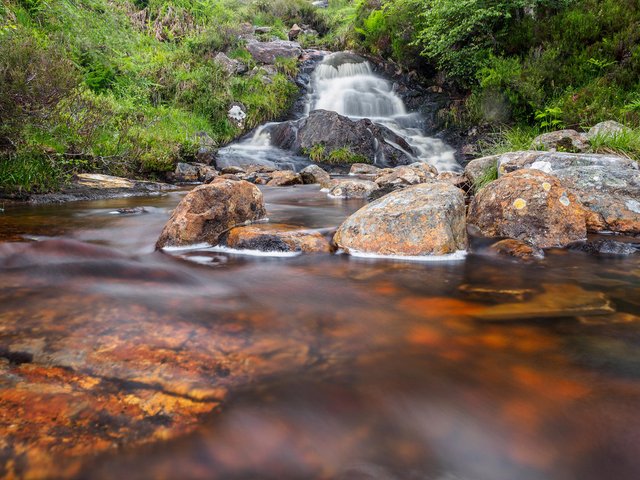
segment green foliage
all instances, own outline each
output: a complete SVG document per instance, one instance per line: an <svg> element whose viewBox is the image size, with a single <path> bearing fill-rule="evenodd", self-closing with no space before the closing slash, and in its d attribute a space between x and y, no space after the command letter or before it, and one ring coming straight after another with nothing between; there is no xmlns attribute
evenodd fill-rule
<svg viewBox="0 0 640 480"><path fill-rule="evenodd" d="M343 165L357 163L371 163L367 157L356 153L346 146L328 151L324 144L317 144L309 149L303 149L302 153L308 156L314 163L325 163L337 165Z"/></svg>
<svg viewBox="0 0 640 480"><path fill-rule="evenodd" d="M473 189L475 193L479 192L483 188L498 178L498 170L497 163L495 163L483 171L481 175L474 180Z"/></svg>
<svg viewBox="0 0 640 480"><path fill-rule="evenodd" d="M318 29L323 28L323 21L306 0L249 1L239 0L57 0L5 0L0 3L0 143L5 175L0 180L0 185L17 185L18 189L39 191L59 185L38 180L37 172L48 172L47 167L65 176L80 171L100 172L129 176L155 177L173 169L176 161L193 161L200 132L206 132L218 145L228 142L244 132L226 118L231 102L242 102L248 109L247 129L282 116L290 107L298 89L290 79L298 72L293 60L277 60L278 75L229 75L212 59L221 50L254 68L255 64L239 38L253 24L268 25L281 37L294 22L309 24ZM21 181L16 172L24 167L25 177Z"/></svg>
<svg viewBox="0 0 640 480"><path fill-rule="evenodd" d="M325 161L330 164L338 164L345 165L343 164L364 163L371 163L369 159L362 155L355 153L348 147L344 147L332 150L326 157Z"/></svg>
<svg viewBox="0 0 640 480"><path fill-rule="evenodd" d="M25 154L19 155L11 154L13 155L0 156L0 192L7 194L18 195L32 193L45 193L50 191L59 189L63 184L65 180L65 176L60 168L56 167L50 160L43 156L35 154Z"/></svg>
<svg viewBox="0 0 640 480"><path fill-rule="evenodd" d="M599 134L589 140L594 153L605 153L625 156L640 162L640 129L627 129L611 134Z"/></svg>
<svg viewBox="0 0 640 480"><path fill-rule="evenodd" d="M490 140L481 145L481 152L483 156L493 155L516 151L529 150L534 139L540 134L540 130L535 127L531 127L524 125L519 125L512 127L502 127L489 136Z"/></svg>
<svg viewBox="0 0 640 480"><path fill-rule="evenodd" d="M563 113L561 108L557 107L547 107L542 110L536 111L535 115L535 119L538 123L538 126L544 131L548 132L563 129L565 126L561 119Z"/></svg>

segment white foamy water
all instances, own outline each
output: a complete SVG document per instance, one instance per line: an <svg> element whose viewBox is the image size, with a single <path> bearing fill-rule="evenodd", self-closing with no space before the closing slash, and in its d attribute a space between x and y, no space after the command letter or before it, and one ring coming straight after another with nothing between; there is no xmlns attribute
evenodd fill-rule
<svg viewBox="0 0 640 480"><path fill-rule="evenodd" d="M315 69L311 81L311 91L307 97L305 116L315 110L325 110L332 111L355 120L367 118L389 129L402 138L410 145L412 152L408 152L397 145L388 142L396 148L402 150L417 161L425 162L433 165L440 171L460 171L461 167L455 160L454 150L439 139L424 135L421 124L422 117L417 113L409 113L401 98L396 94L391 83L375 74L369 62L355 55L344 52L337 52L327 56ZM299 170L310 162L304 157L298 156L271 145L268 129L274 123L269 123L257 129L252 137L219 150L218 167L254 164L265 165Z"/></svg>

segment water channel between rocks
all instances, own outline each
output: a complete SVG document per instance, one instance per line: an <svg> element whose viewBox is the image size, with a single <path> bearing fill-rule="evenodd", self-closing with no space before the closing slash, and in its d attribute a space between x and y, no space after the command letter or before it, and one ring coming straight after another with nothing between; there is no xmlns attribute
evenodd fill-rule
<svg viewBox="0 0 640 480"><path fill-rule="evenodd" d="M305 255L281 258L228 254L205 249L167 253L154 252L153 244L184 190L157 197L120 199L50 206L7 206L0 223L0 299L0 476L91 478L293 478L489 480L640 478L640 258L598 258L575 252L551 251L544 260L527 264L474 253L459 261L427 262L357 259L342 255ZM263 187L270 221L328 231L363 203L329 198L316 185L279 188ZM118 209L144 207L145 213L117 214Z"/></svg>

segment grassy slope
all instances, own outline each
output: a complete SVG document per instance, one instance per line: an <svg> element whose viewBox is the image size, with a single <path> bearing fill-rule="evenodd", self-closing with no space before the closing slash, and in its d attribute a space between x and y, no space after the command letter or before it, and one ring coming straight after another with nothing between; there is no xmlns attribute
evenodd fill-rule
<svg viewBox="0 0 640 480"><path fill-rule="evenodd" d="M6 191L44 191L57 188L74 171L98 171L120 175L153 177L172 169L176 161L192 160L199 145L197 132L206 132L218 145L223 144L243 133L225 117L230 104L235 101L243 103L248 109L247 129L284 114L297 90L291 79L292 66L283 62L273 82L264 82L261 75L228 76L212 58L220 50L255 66L237 36L249 25L268 25L273 27L272 35L282 37L293 22L314 22L313 11L305 0L277 0L273 2L233 0L3 0L0 9L0 117L7 120L0 124L0 188Z"/></svg>

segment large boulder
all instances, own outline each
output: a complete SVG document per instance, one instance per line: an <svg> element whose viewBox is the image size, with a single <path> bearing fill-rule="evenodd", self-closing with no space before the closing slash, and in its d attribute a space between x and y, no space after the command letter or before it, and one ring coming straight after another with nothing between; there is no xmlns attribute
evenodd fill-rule
<svg viewBox="0 0 640 480"><path fill-rule="evenodd" d="M539 248L562 247L572 242L585 239L587 232L587 210L567 188L563 186L557 178L541 171L529 169L507 174L488 185L476 194L469 208L468 223L478 228L481 234L488 237L508 237L524 241Z"/></svg>
<svg viewBox="0 0 640 480"><path fill-rule="evenodd" d="M178 205L164 228L156 244L157 249L169 246L182 246L201 243L217 244L221 235L230 228L246 222L258 220L266 215L263 197L259 189L255 186L245 181L235 181L227 179L218 179L213 183L197 187L187 194Z"/></svg>
<svg viewBox="0 0 640 480"><path fill-rule="evenodd" d="M362 119L355 121L334 112L322 110L315 110L307 117L297 120L272 125L269 130L272 143L278 147L291 150L299 154L310 151L321 145L326 155L346 147L354 154L364 157L377 166L390 167L409 164L415 161L412 148L404 139L386 127L376 124L368 119Z"/></svg>
<svg viewBox="0 0 640 480"><path fill-rule="evenodd" d="M571 167L589 166L600 165L612 169L629 169L638 170L638 164L633 160L623 157L613 155L591 154L581 154L561 152L523 151L505 153L498 157L498 172L500 175L524 168L531 168L541 170L547 173L553 173L559 170Z"/></svg>
<svg viewBox="0 0 640 480"><path fill-rule="evenodd" d="M566 188L586 207L593 213L589 219L588 230L593 231L608 230L618 232L635 234L640 233L640 171L638 163L628 158L610 155L533 152L512 152L499 157L499 172L503 174L522 169L540 170L557 177Z"/></svg>
<svg viewBox="0 0 640 480"><path fill-rule="evenodd" d="M570 189L584 206L596 214L596 218L591 220L588 226L590 231L599 231L606 230L620 233L635 234L640 234L640 172L636 169L615 169L600 165L571 167L558 170L553 173L566 187Z"/></svg>
<svg viewBox="0 0 640 480"><path fill-rule="evenodd" d="M560 130L542 134L536 137L533 141L531 147L535 149L541 148L545 150L555 151L576 152L584 152L590 149L586 135L573 130Z"/></svg>
<svg viewBox="0 0 640 480"><path fill-rule="evenodd" d="M246 48L256 62L266 64L274 64L277 58L298 58L303 53L299 43L295 42L279 40L269 42L264 42L252 41L247 44Z"/></svg>
<svg viewBox="0 0 640 480"><path fill-rule="evenodd" d="M465 225L465 206L464 193L459 189L445 183L431 183L412 186L389 194L363 207L348 218L339 228L334 238L336 245L348 252L406 256L442 255L465 249L467 245L467 235Z"/></svg>
<svg viewBox="0 0 640 480"><path fill-rule="evenodd" d="M223 241L229 248L256 250L267 252L293 252L316 253L330 253L332 248L328 240L319 232L289 225L271 224L256 224L252 225L237 227L230 230Z"/></svg>
<svg viewBox="0 0 640 480"><path fill-rule="evenodd" d="M328 186L330 184L331 180L330 174L320 167L316 165L309 165L299 172L304 184L320 184L323 188Z"/></svg>

